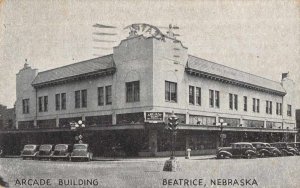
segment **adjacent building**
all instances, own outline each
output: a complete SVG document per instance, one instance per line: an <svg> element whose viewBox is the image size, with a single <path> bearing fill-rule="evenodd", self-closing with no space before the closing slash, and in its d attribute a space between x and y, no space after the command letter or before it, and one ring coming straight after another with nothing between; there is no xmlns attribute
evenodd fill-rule
<svg viewBox="0 0 300 188"><path fill-rule="evenodd" d="M70 129L70 124L82 120L86 126L81 130L84 137L84 141L89 143L97 155L114 155L127 156L131 155L148 156L162 156L169 155L170 145L170 135L165 126L167 122L167 118L173 111L179 118L179 123L176 141L177 154L183 154L187 148L192 148L192 154L207 154L215 152L220 143L227 145L232 142L241 141L292 141L296 140L295 104L294 83L287 74L282 74L282 80L278 82L238 70L188 54L188 49L178 40L171 35L159 35L146 36L132 31L129 37L121 41L119 45L113 48L113 54L88 60L41 72L32 68L26 63L24 67L17 75L16 127L20 133L17 137L21 143L34 142L38 144L49 143L75 142L76 131Z"/></svg>

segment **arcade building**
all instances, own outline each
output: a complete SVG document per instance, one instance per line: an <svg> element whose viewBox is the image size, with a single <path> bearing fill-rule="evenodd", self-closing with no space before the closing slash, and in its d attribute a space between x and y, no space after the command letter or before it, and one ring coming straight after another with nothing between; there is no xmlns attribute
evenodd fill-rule
<svg viewBox="0 0 300 188"><path fill-rule="evenodd" d="M96 156L169 156L171 147L171 134L166 127L168 118L173 111L179 119L179 123L176 138L176 155L184 155L187 148L191 148L191 155L213 154L221 144L225 146L233 142L244 141L261 141L265 142L288 141L296 141L295 104L294 81L289 78L288 74L283 74L280 82L271 80L235 69L188 54L188 49L169 32L166 36L155 27L148 26L148 33L132 24L130 35L114 48L112 54L41 72L32 68L26 63L16 76L16 129L0 131L2 144L10 148L10 152L15 153L19 152L24 144L43 144L74 143L78 131L71 128L72 123L82 120L85 126L81 131L84 142L88 143Z"/></svg>

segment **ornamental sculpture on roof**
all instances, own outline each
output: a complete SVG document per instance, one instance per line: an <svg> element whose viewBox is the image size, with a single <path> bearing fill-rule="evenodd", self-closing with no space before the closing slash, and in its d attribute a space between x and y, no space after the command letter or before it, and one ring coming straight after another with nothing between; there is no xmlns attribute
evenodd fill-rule
<svg viewBox="0 0 300 188"><path fill-rule="evenodd" d="M141 23L135 23L137 24L132 24L128 26L127 26L123 29L130 29L128 38L132 38L133 37L142 35L143 36L147 38L152 37L156 38L157 39L163 40L165 39L165 35L155 26L149 24Z"/></svg>

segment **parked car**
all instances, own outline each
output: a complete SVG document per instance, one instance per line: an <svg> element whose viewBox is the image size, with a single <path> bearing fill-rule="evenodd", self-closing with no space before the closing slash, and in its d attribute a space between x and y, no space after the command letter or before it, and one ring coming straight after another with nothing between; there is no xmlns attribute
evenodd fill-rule
<svg viewBox="0 0 300 188"><path fill-rule="evenodd" d="M300 144L299 142L297 147L297 143L287 143L288 147L290 147L293 151L294 149L294 154L299 155L300 155L299 148Z"/></svg>
<svg viewBox="0 0 300 188"><path fill-rule="evenodd" d="M68 144L57 144L54 149L54 151L52 155L51 156L51 160L61 159L68 160L70 159L70 154L72 150L72 147Z"/></svg>
<svg viewBox="0 0 300 188"><path fill-rule="evenodd" d="M272 156L276 157L281 156L281 154L280 150L275 147L272 147L270 144L261 142L252 142L252 145L256 148L257 152L257 155L260 157L274 157Z"/></svg>
<svg viewBox="0 0 300 188"><path fill-rule="evenodd" d="M295 149L294 149L290 147L289 148L286 142L277 142L275 143L270 143L270 145L277 148L281 151L283 157L284 156L291 156L296 155L296 153Z"/></svg>
<svg viewBox="0 0 300 188"><path fill-rule="evenodd" d="M0 158L4 156L4 150L3 146L0 145Z"/></svg>
<svg viewBox="0 0 300 188"><path fill-rule="evenodd" d="M38 152L39 146L37 145L32 144L28 144L27 146L26 144L21 152L21 155L22 159L30 158L33 159L35 158Z"/></svg>
<svg viewBox="0 0 300 188"><path fill-rule="evenodd" d="M88 144L74 144L72 154L71 152L71 156L70 156L72 161L77 159L81 160L85 160L89 161L92 160L93 153L91 152Z"/></svg>
<svg viewBox="0 0 300 188"><path fill-rule="evenodd" d="M53 145L49 144L43 144L45 145L41 145L39 148L39 150L36 156L37 159L50 159L50 158L53 153Z"/></svg>
<svg viewBox="0 0 300 188"><path fill-rule="evenodd" d="M216 156L218 159L231 158L253 158L257 156L256 152L256 148L250 143L246 142L240 142L236 143L232 143L230 147L223 147L218 149Z"/></svg>

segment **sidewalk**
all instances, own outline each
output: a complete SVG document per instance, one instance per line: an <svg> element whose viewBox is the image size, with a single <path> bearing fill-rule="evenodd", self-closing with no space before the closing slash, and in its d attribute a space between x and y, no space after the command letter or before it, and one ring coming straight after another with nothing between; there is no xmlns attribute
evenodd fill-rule
<svg viewBox="0 0 300 188"><path fill-rule="evenodd" d="M96 161L132 161L136 162L141 161L149 161L147 162L156 161L165 161L171 158L169 157L146 157L140 158L142 157L126 158L121 158L115 157L117 158L109 157L93 157L93 160ZM185 157L183 156L176 157L176 158L178 161L187 160L203 160L214 159L215 157L215 155L205 155L201 156L191 156L190 159L185 159Z"/></svg>

